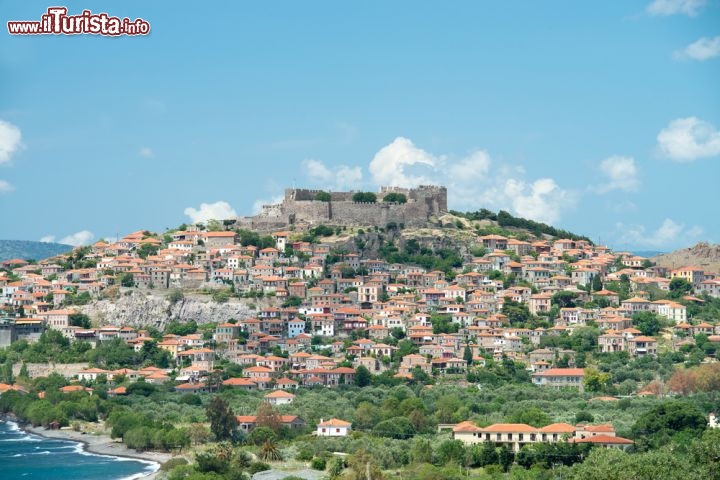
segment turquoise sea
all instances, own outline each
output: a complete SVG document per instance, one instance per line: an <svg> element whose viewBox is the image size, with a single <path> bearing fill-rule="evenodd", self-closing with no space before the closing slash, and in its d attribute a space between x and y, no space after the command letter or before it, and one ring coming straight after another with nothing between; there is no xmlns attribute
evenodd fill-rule
<svg viewBox="0 0 720 480"><path fill-rule="evenodd" d="M44 438L21 430L15 422L0 420L0 478L4 480L19 479L40 479L47 480L58 479L67 480L74 479L101 480L138 479L156 471L158 464L131 459L89 453L84 450L83 444L77 442Z"/></svg>

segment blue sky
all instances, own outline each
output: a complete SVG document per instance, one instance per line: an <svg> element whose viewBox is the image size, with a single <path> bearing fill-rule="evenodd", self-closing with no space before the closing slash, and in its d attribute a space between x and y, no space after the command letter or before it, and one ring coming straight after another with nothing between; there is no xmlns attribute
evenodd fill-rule
<svg viewBox="0 0 720 480"><path fill-rule="evenodd" d="M342 2L216 2L207 10L178 2L65 2L71 15L86 9L151 22L151 35L134 37L68 36L9 36L4 24L10 20L38 20L51 4L32 1L0 1L0 186L1 238L87 242L144 228L158 230L211 216L250 215L258 205L278 198L286 186L373 190L384 184L440 183L449 187L451 209L503 209L581 233L617 248L669 250L703 240L720 242L716 189L720 178L720 4L717 0L451 2L384 1Z"/></svg>

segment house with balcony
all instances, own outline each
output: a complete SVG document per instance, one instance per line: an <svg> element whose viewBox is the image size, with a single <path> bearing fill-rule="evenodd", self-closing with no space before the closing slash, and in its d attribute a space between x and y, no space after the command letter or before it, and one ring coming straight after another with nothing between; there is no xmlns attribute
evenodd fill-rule
<svg viewBox="0 0 720 480"><path fill-rule="evenodd" d="M532 374L532 381L535 385L542 386L546 386L556 388L561 388L566 387L577 388L582 392L584 388L583 382L585 373L583 368L553 368Z"/></svg>
<svg viewBox="0 0 720 480"><path fill-rule="evenodd" d="M627 341L628 349L629 353L635 357L650 356L657 357L657 349L658 343L656 338L641 335L632 338Z"/></svg>

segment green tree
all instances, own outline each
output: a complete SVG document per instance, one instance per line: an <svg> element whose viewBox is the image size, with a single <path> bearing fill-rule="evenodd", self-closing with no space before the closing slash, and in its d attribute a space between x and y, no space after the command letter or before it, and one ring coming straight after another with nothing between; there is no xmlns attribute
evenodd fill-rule
<svg viewBox="0 0 720 480"><path fill-rule="evenodd" d="M157 388L153 384L145 382L144 379L137 380L139 381L134 382L127 387L127 394L134 394L143 396L148 397L157 391Z"/></svg>
<svg viewBox="0 0 720 480"><path fill-rule="evenodd" d="M586 390L592 392L598 392L604 390L609 384L612 376L608 373L600 372L597 368L591 367L585 369L585 374L583 383Z"/></svg>
<svg viewBox="0 0 720 480"><path fill-rule="evenodd" d="M270 428L266 426L260 426L253 429L247 438L248 442L255 445L261 445L268 441L277 441L277 436L274 431Z"/></svg>
<svg viewBox="0 0 720 480"><path fill-rule="evenodd" d="M476 454L473 455L475 466L483 467L488 465L499 464L499 459L497 451L495 444L490 442L486 442L481 445L476 445Z"/></svg>
<svg viewBox="0 0 720 480"><path fill-rule="evenodd" d="M69 324L73 326L77 326L82 328L87 329L91 328L91 322L89 317L85 314L77 312L74 312L68 316Z"/></svg>
<svg viewBox="0 0 720 480"><path fill-rule="evenodd" d="M120 277L120 282L121 286L126 287L134 287L135 285L133 274L129 273L125 272L127 273L123 273Z"/></svg>
<svg viewBox="0 0 720 480"><path fill-rule="evenodd" d="M376 425L373 430L373 433L379 436L400 439L405 439L411 437L415 432L415 428L407 417L395 417L381 422Z"/></svg>
<svg viewBox="0 0 720 480"><path fill-rule="evenodd" d="M632 433L639 438L637 446L656 448L669 442L672 437L680 433L696 437L700 435L706 426L706 421L705 417L694 404L687 401L668 401L657 405L639 416L632 428Z"/></svg>
<svg viewBox="0 0 720 480"><path fill-rule="evenodd" d="M206 230L210 232L221 231L223 230L223 226L221 222L219 220L215 219L211 219L207 221Z"/></svg>
<svg viewBox="0 0 720 480"><path fill-rule="evenodd" d="M374 203L377 201L377 197L375 193L369 192L356 192L352 197L352 201L355 202L370 203Z"/></svg>
<svg viewBox="0 0 720 480"><path fill-rule="evenodd" d="M13 365L12 360L8 357L5 362L2 369L2 382L10 384L14 384Z"/></svg>
<svg viewBox="0 0 720 480"><path fill-rule="evenodd" d="M464 465L466 453L465 447L462 441L456 440L445 440L439 445L436 453L438 458L438 462L443 465L452 462L460 465Z"/></svg>
<svg viewBox="0 0 720 480"><path fill-rule="evenodd" d="M506 473L514 461L515 457L514 453L505 445L502 445L499 450L498 457L498 462L501 466Z"/></svg>
<svg viewBox="0 0 720 480"><path fill-rule="evenodd" d="M222 397L215 396L208 405L206 411L207 416L210 421L210 429L218 441L228 440L232 438L238 424L236 417L230 409L228 404Z"/></svg>
<svg viewBox="0 0 720 480"><path fill-rule="evenodd" d="M413 463L431 463L432 459L432 453L433 453L431 444L429 440L422 438L416 438L412 445L410 453L410 458Z"/></svg>
<svg viewBox="0 0 720 480"><path fill-rule="evenodd" d="M258 454L258 458L265 461L278 461L282 459L282 455L278 447L277 443L271 440L267 440L267 441L263 443L259 450Z"/></svg>
<svg viewBox="0 0 720 480"><path fill-rule="evenodd" d="M527 305L524 303L515 302L508 297L506 297L501 310L503 314L508 316L510 324L514 326L524 324L531 319L531 314Z"/></svg>
<svg viewBox="0 0 720 480"><path fill-rule="evenodd" d="M539 408L535 407L528 408L519 409L512 414L507 419L508 423L522 423L537 427L542 427L550 424L552 420L549 415Z"/></svg>
<svg viewBox="0 0 720 480"><path fill-rule="evenodd" d="M171 304L174 304L179 302L183 300L184 299L184 295L181 290L173 290L167 297Z"/></svg>
<svg viewBox="0 0 720 480"><path fill-rule="evenodd" d="M591 413L586 410L581 410L576 413L575 418L575 422L578 423L591 423L595 421L594 417Z"/></svg>
<svg viewBox="0 0 720 480"><path fill-rule="evenodd" d="M355 376L355 380L354 378L355 385L361 387L365 387L371 384L372 379L372 375L368 369L365 366L361 365L356 369Z"/></svg>
<svg viewBox="0 0 720 480"><path fill-rule="evenodd" d="M561 291L554 294L551 299L551 304L556 305L561 308L573 308L576 306L575 301L577 297L577 293L566 291Z"/></svg>
<svg viewBox="0 0 720 480"><path fill-rule="evenodd" d="M388 194L383 197L383 202L389 202L400 203L402 204L407 203L407 199L406 195L402 193L393 192Z"/></svg>
<svg viewBox="0 0 720 480"><path fill-rule="evenodd" d="M142 259L146 259L149 256L156 255L159 249L159 245L153 245L149 243L143 243L138 250L138 254Z"/></svg>
<svg viewBox="0 0 720 480"><path fill-rule="evenodd" d="M646 312L638 312L632 315L632 322L635 327L641 331L643 335L652 336L658 335L663 326L657 314L653 312Z"/></svg>
<svg viewBox="0 0 720 480"><path fill-rule="evenodd" d="M471 348L467 345L466 344L463 355L463 359L466 361L468 366L471 366L473 362L473 356Z"/></svg>
<svg viewBox="0 0 720 480"><path fill-rule="evenodd" d="M384 476L380 467L377 463L372 454L363 449L355 452L348 459L349 472L346 473L344 477L348 480L383 480Z"/></svg>
<svg viewBox="0 0 720 480"><path fill-rule="evenodd" d="M592 290L595 291L599 291L603 289L602 279L601 281L600 275L594 275L592 281Z"/></svg>
<svg viewBox="0 0 720 480"><path fill-rule="evenodd" d="M693 287L691 283L687 280L679 277L674 277L671 281L669 285L669 292L671 298L677 299L683 296L688 294L692 291Z"/></svg>
<svg viewBox="0 0 720 480"><path fill-rule="evenodd" d="M315 201L330 202L331 200L331 194L325 191L320 191L315 194L314 199Z"/></svg>

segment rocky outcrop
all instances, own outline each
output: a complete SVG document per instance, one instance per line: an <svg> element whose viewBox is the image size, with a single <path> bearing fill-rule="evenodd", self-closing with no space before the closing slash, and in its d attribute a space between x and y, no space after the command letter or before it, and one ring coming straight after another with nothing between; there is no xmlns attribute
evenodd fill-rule
<svg viewBox="0 0 720 480"><path fill-rule="evenodd" d="M688 266L694 266L699 267L708 272L720 272L720 245L701 242L692 247L678 250L652 258L651 260L661 266L673 269Z"/></svg>
<svg viewBox="0 0 720 480"><path fill-rule="evenodd" d="M60 364L50 363L29 363L25 364L30 378L47 377L53 373L58 373L67 378L71 378L75 376L81 371L89 367L89 365L86 361L81 363ZM23 365L20 361L13 365L13 375L18 376Z"/></svg>
<svg viewBox="0 0 720 480"><path fill-rule="evenodd" d="M185 321L194 320L200 324L214 322L225 322L231 319L241 320L252 316L253 312L246 303L233 299L225 303L212 302L209 298L201 296L187 297L173 303L164 295L136 290L125 291L119 298L112 300L100 300L84 306L80 307L81 312L87 314L96 326L109 325L130 326L138 328L152 326L162 330L167 323L172 320Z"/></svg>

